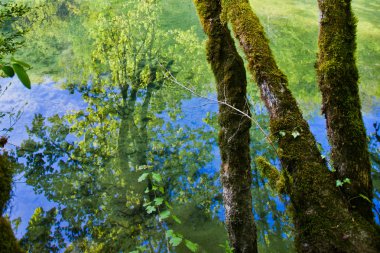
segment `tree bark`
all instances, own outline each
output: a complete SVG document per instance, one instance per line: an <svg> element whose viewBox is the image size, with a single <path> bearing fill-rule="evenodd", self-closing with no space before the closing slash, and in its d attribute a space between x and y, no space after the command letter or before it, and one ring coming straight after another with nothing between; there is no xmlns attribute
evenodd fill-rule
<svg viewBox="0 0 380 253"><path fill-rule="evenodd" d="M359 213L369 221L373 222L372 201L373 195L372 190L371 169L365 128L362 118L358 84L358 72L355 61L356 41L356 20L352 11L350 0L319 0L318 2L321 13L319 40L319 56L317 68L318 81L323 100L322 111L326 118L328 136L331 147L331 157L337 178L342 181L348 177L352 183L345 183L341 188L351 208Z"/></svg>
<svg viewBox="0 0 380 253"><path fill-rule="evenodd" d="M3 216L5 210L8 202L11 197L12 185L12 180L13 172L12 163L9 158L6 152L0 154L0 253L12 252L19 253L24 252L20 248L19 244L15 236L10 223L9 220L4 217ZM4 143L2 143L0 147L1 149L6 143L6 138Z"/></svg>
<svg viewBox="0 0 380 253"><path fill-rule="evenodd" d="M373 226L360 216L354 214L349 211L348 205L339 189L335 185L335 180L333 174L329 172L325 160L321 156L314 137L311 133L308 124L304 119L300 110L287 85L287 79L277 66L271 51L262 26L247 0L223 0L223 18L231 22L235 35L247 57L249 70L258 84L262 98L265 103L270 115L270 124L272 136L278 138L280 159L284 170L290 176L287 185L288 191L294 211L293 216L295 227L296 247L299 252L376 252L380 250L378 233L375 226ZM198 12L200 16L206 17L210 11L203 10L208 6L204 5L202 10ZM214 0L210 2L217 6L220 1ZM206 19L208 24L213 24L210 20ZM283 137L280 133L286 133Z"/></svg>
<svg viewBox="0 0 380 253"><path fill-rule="evenodd" d="M257 253L256 228L252 211L251 182L251 173L249 147L250 140L249 131L251 124L251 120L247 117L238 113L234 110L224 104L220 104L219 109L219 124L221 129L219 133L219 146L221 154L222 163L221 170L221 180L223 187L223 196L225 211L225 220L230 242L235 253ZM243 61L237 52L232 38L227 26L220 21L221 6L219 1L199 0L194 0L204 30L208 36L207 49L208 60L211 65L217 84L218 100L228 104L249 115L249 107L246 98L246 74Z"/></svg>

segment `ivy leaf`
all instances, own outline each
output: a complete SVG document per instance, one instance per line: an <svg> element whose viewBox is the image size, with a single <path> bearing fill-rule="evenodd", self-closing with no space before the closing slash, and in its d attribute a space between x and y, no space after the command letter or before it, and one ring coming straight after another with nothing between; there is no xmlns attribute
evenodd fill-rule
<svg viewBox="0 0 380 253"><path fill-rule="evenodd" d="M174 235L174 234L173 230L167 230L165 233L166 238L173 237Z"/></svg>
<svg viewBox="0 0 380 253"><path fill-rule="evenodd" d="M171 238L169 242L172 246L176 247L177 246L182 242L182 238L180 237L175 236Z"/></svg>
<svg viewBox="0 0 380 253"><path fill-rule="evenodd" d="M5 74L9 77L13 77L15 74L15 73L12 67L8 66L3 66L2 69Z"/></svg>
<svg viewBox="0 0 380 253"><path fill-rule="evenodd" d="M149 173L144 173L138 178L138 182L142 182L143 181L148 177Z"/></svg>
<svg viewBox="0 0 380 253"><path fill-rule="evenodd" d="M340 187L343 186L343 182L340 180L336 180L336 187Z"/></svg>
<svg viewBox="0 0 380 253"><path fill-rule="evenodd" d="M171 212L168 210L164 210L166 211L161 212L159 216L160 220L162 220L166 219L170 216Z"/></svg>
<svg viewBox="0 0 380 253"><path fill-rule="evenodd" d="M14 63L16 64L12 64L13 68L13 69L17 75L17 76L21 82L26 88L31 89L31 82L28 75L24 69L20 64Z"/></svg>
<svg viewBox="0 0 380 253"><path fill-rule="evenodd" d="M185 244L188 249L193 252L196 252L198 250L198 246L197 244L192 242L188 240L185 240Z"/></svg>
<svg viewBox="0 0 380 253"><path fill-rule="evenodd" d="M298 137L299 135L300 137L300 133L298 131L294 131L293 130L292 135L294 138L294 139Z"/></svg>
<svg viewBox="0 0 380 253"><path fill-rule="evenodd" d="M351 184L351 182L349 178L345 178L343 181L343 183L346 183Z"/></svg>
<svg viewBox="0 0 380 253"><path fill-rule="evenodd" d="M154 212L155 210L156 212L156 208L153 206L147 206L146 209L147 213L150 214Z"/></svg>
<svg viewBox="0 0 380 253"><path fill-rule="evenodd" d="M158 182L162 182L162 178L160 174L156 173L152 173L152 177L154 181Z"/></svg>
<svg viewBox="0 0 380 253"><path fill-rule="evenodd" d="M163 198L155 198L154 201L156 206L158 206L162 204L164 200Z"/></svg>

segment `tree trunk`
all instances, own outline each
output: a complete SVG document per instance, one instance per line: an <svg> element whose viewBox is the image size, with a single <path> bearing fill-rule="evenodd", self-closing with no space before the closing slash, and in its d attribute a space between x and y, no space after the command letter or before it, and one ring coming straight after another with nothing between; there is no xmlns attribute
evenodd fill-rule
<svg viewBox="0 0 380 253"><path fill-rule="evenodd" d="M22 252L13 231L9 220L3 217L3 214L6 208L8 202L11 197L12 185L12 178L13 174L12 163L8 157L7 153L5 151L2 155L0 152L0 253L13 252L17 253ZM0 147L1 149L6 143L6 138L4 143L2 143Z"/></svg>
<svg viewBox="0 0 380 253"><path fill-rule="evenodd" d="M257 253L256 230L252 209L251 184L251 173L249 147L250 140L249 131L251 126L251 122L249 118L241 114L224 104L220 104L219 109L219 124L221 129L219 133L219 144L222 162L221 173L221 180L223 187L223 196L225 211L225 220L230 242L235 253ZM219 17L221 12L221 7L219 1L199 0L194 0L195 4L204 29L209 38L207 45L208 60L211 65L217 84L218 100L228 104L249 115L249 107L246 98L246 75L243 61L237 52L232 38L227 26L222 24Z"/></svg>
<svg viewBox="0 0 380 253"><path fill-rule="evenodd" d="M257 17L253 12L247 0L224 0L223 5L223 18L227 18L231 22L235 34L247 57L249 69L260 88L262 98L265 103L270 115L271 136L279 138L279 153L283 168L290 177L287 184L288 191L294 211L293 217L295 226L296 247L299 252L376 252L380 251L379 240L379 235L375 227L359 216L353 214L349 211L348 206L340 191L335 185L335 179L328 169L326 163L321 157L314 138L296 102L287 86L287 79L277 66L271 51L263 29ZM209 35L209 30L220 29L213 22L217 17L207 18L215 10L206 7L220 5L219 0L215 0L198 7L198 13L209 27L205 29ZM286 133L283 137L280 133Z"/></svg>
<svg viewBox="0 0 380 253"><path fill-rule="evenodd" d="M365 129L362 118L358 86L358 72L355 61L356 41L356 20L352 12L350 0L319 0L318 2L321 13L319 40L319 55L317 71L319 86L322 93L323 102L322 111L325 115L329 140L331 147L331 157L337 178L342 181L347 178L352 182L344 184L341 188L351 208L359 213L369 221L373 223L372 203L367 200L372 200L373 196L372 190L371 169Z"/></svg>

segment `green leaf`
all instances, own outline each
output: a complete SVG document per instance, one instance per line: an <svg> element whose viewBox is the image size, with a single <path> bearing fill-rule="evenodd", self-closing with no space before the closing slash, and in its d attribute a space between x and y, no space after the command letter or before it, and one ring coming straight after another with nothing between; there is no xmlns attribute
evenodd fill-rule
<svg viewBox="0 0 380 253"><path fill-rule="evenodd" d="M174 234L173 230L167 230L165 233L166 238L169 238L174 236Z"/></svg>
<svg viewBox="0 0 380 253"><path fill-rule="evenodd" d="M11 60L13 63L20 65L28 69L32 68L31 67L30 65L22 61L18 60L17 60L12 57Z"/></svg>
<svg viewBox="0 0 380 253"><path fill-rule="evenodd" d="M179 224L181 224L181 220L177 217L178 216L172 215L173 220Z"/></svg>
<svg viewBox="0 0 380 253"><path fill-rule="evenodd" d="M22 66L16 63L12 65L13 67L13 69L22 83L26 88L31 89L31 82L29 78L29 77L26 72Z"/></svg>
<svg viewBox="0 0 380 253"><path fill-rule="evenodd" d="M170 216L171 212L168 210L164 210L166 211L161 212L159 216L160 220L162 220L166 219Z"/></svg>
<svg viewBox="0 0 380 253"><path fill-rule="evenodd" d="M170 205L168 201L165 201L165 205L170 209L173 209L171 205Z"/></svg>
<svg viewBox="0 0 380 253"><path fill-rule="evenodd" d="M155 198L154 201L156 206L158 206L162 204L164 200L163 198Z"/></svg>
<svg viewBox="0 0 380 253"><path fill-rule="evenodd" d="M8 66L3 66L2 69L5 74L9 77L13 77L15 74L15 73L12 67Z"/></svg>
<svg viewBox="0 0 380 253"><path fill-rule="evenodd" d="M293 131L292 134L293 137L296 138L301 135L300 134L298 131Z"/></svg>
<svg viewBox="0 0 380 253"><path fill-rule="evenodd" d="M196 252L198 250L198 246L197 244L192 242L188 240L185 240L185 244L188 249L193 252Z"/></svg>
<svg viewBox="0 0 380 253"><path fill-rule="evenodd" d="M340 180L336 180L336 187L340 187L343 186L343 182Z"/></svg>
<svg viewBox="0 0 380 253"><path fill-rule="evenodd" d="M155 210L156 212L156 208L153 206L147 206L146 209L147 213L150 214L154 212Z"/></svg>
<svg viewBox="0 0 380 253"><path fill-rule="evenodd" d="M181 237L177 237L175 236L171 238L169 242L172 246L176 247L177 246L182 242L182 238Z"/></svg>
<svg viewBox="0 0 380 253"><path fill-rule="evenodd" d="M351 182L349 178L345 178L343 181L343 183L346 183L351 184Z"/></svg>
<svg viewBox="0 0 380 253"><path fill-rule="evenodd" d="M286 134L286 132L284 131L279 131L280 136L284 137Z"/></svg>
<svg viewBox="0 0 380 253"><path fill-rule="evenodd" d="M149 173L144 173L138 178L138 182L142 182L143 181L148 177Z"/></svg>
<svg viewBox="0 0 380 253"><path fill-rule="evenodd" d="M154 181L158 182L162 182L162 178L160 174L156 173L152 173L152 177Z"/></svg>

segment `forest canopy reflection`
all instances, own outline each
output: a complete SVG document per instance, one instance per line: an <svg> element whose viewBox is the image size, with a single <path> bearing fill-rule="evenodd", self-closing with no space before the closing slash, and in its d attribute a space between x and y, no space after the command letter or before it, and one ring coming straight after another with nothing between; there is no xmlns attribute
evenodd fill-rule
<svg viewBox="0 0 380 253"><path fill-rule="evenodd" d="M33 121L27 128L28 138L17 148L13 158L21 163L17 171L37 193L43 195L56 206L51 208L40 207L36 209L20 242L20 247L29 252L232 252L227 240L223 212L217 148L218 128L214 104L213 111L202 114L202 106L213 102L198 99L166 77L171 76L198 94L214 96L213 78L206 59L203 34L191 1L184 0L94 1L60 0L43 0L34 2L30 13L17 23L17 27L25 30L25 45L17 51L18 58L29 59L33 66L32 77L41 80L46 75L61 82L63 88L79 98L84 105L82 109L49 116L36 112ZM297 97L303 97L301 104L308 115L313 115L319 102L314 70L309 66L315 63L315 45L311 42L317 35L313 29L297 26L279 16L275 7L265 27L273 44L275 53L287 73ZM280 196L269 187L267 179L261 175L253 158L252 161L252 209L258 230L258 245L260 252L294 252L292 220L286 208L291 204L287 196ZM250 131L251 158L264 155L271 163L280 167L277 155L259 128L255 125ZM362 96L368 98L365 108L376 108L379 94L373 87L374 74L372 60L361 68L369 71L361 77L365 82ZM257 88L249 88L249 105L255 119L267 133L268 116L258 99ZM379 136L377 132L369 138L372 153L376 206L379 198ZM299 50L280 51L286 44ZM305 15L299 18L311 22L316 17ZM380 53L375 47L367 50L378 57ZM362 52L360 59L373 59ZM190 110L184 104L191 104ZM192 123L187 125L189 117Z"/></svg>
<svg viewBox="0 0 380 253"><path fill-rule="evenodd" d="M200 43L191 31L171 31L172 37L166 37L157 25L158 6L152 1L147 1L135 7L127 6L127 14L121 16L114 13L102 14L89 30L94 37L91 61L84 67L90 71L82 75L83 80L70 80L69 88L81 94L87 105L87 109L45 119L42 115L36 115L32 127L27 130L31 138L24 142L18 154L27 160L24 170L28 184L58 204L60 228L65 230L65 235L73 242L68 251L79 249L91 252L128 252L146 243L157 252L166 247L165 231L169 230L175 221L182 222L184 213L181 209L191 209L198 214L194 218L209 221L208 228L223 226L217 221L212 222L211 200L218 191L202 187L212 187L213 179L199 170L211 160L210 144L213 136L202 128L190 129L187 125L179 128L175 121L181 114L181 100L190 96L168 86L163 73L168 70L179 78L202 75L180 61L169 58L173 54L186 52L186 47L197 48ZM224 232L221 228L219 233L214 233L214 244L224 243ZM202 57L189 53L183 58L187 60ZM170 211L170 215L164 222L160 214ZM153 173L147 180L142 180L143 173ZM176 203L174 208L165 202ZM155 182L155 175L163 178ZM188 45L189 41L197 44ZM168 120L170 114L173 121ZM156 205L146 205L152 202ZM35 243L30 239L29 244Z"/></svg>

